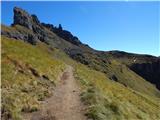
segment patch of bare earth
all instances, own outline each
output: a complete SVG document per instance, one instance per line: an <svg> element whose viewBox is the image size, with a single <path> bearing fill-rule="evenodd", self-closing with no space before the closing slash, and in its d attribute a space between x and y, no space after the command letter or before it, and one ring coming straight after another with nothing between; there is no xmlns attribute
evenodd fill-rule
<svg viewBox="0 0 160 120"><path fill-rule="evenodd" d="M42 106L42 109L39 111L35 112L30 115L27 116L26 120L86 120L86 118L84 114L84 107L80 100L80 91L78 86L75 80L73 75L73 71L72 67L68 67L61 77L61 81L57 84L56 88L55 88L53 96L46 100Z"/></svg>

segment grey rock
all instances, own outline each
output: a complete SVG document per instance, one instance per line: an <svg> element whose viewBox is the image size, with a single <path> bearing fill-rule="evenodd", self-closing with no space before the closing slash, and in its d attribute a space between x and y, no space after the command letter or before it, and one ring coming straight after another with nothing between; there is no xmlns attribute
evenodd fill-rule
<svg viewBox="0 0 160 120"><path fill-rule="evenodd" d="M26 27L31 30L32 30L32 17L24 10L23 10L20 8L15 7L14 10L14 21L13 25L17 25L18 24Z"/></svg>
<svg viewBox="0 0 160 120"><path fill-rule="evenodd" d="M40 24L40 22L37 16L33 14L32 16L31 14L33 22L37 24Z"/></svg>

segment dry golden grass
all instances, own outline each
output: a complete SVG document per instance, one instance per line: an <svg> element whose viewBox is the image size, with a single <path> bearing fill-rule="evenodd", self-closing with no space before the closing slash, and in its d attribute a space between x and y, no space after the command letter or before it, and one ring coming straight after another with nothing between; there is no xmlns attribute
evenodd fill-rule
<svg viewBox="0 0 160 120"><path fill-rule="evenodd" d="M65 69L65 65L64 63L53 58L52 55L46 45L40 43L36 46L33 46L22 41L18 40L16 40L5 37L2 36L2 90L2 113L3 117L7 119L9 117L11 117L16 120L21 119L21 112L30 112L35 111L40 108L39 107L39 101L41 101L50 96L52 92L55 85L55 83L59 74Z"/></svg>
<svg viewBox="0 0 160 120"><path fill-rule="evenodd" d="M141 119L148 120L153 119L157 120L160 119L160 105L159 98L153 97L143 93L138 92L130 88L116 82L109 80L107 76L104 74L90 69L85 67L84 65L78 64L76 70L76 74L77 78L81 84L83 92L82 95L82 99L88 106L88 116L96 120L122 120L131 119L129 120L137 119Z"/></svg>
<svg viewBox="0 0 160 120"><path fill-rule="evenodd" d="M42 43L39 43L35 46L22 42L24 41L15 40L2 36L2 112L5 117L11 117L16 120L21 119L21 112L29 112L36 111L39 107L39 101L43 100L47 97L51 95L52 89L56 83L57 76L65 69L65 64L72 65L75 69L75 75L82 89L81 100L88 106L87 113L88 117L92 118L95 120L133 120L137 119L152 120L156 120L160 119L160 100L158 97L158 92L155 87L148 83L142 78L137 75L115 60L111 61L111 63L106 74L93 70L69 58L66 54L59 50L54 48L51 49L46 45ZM116 82L109 79L108 77L114 73L120 81ZM128 86L118 83L121 82L123 83L128 82ZM48 80L43 78L42 76L48 77Z"/></svg>

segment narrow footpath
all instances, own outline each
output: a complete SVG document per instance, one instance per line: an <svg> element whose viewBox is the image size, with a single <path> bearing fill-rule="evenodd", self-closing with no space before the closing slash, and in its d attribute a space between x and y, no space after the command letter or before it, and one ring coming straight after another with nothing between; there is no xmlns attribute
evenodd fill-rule
<svg viewBox="0 0 160 120"><path fill-rule="evenodd" d="M61 78L60 82L57 85L54 91L54 92L53 96L46 100L40 111L36 112L31 115L30 120L86 120L86 118L84 114L84 107L80 99L80 90L77 84L73 74L73 68L69 66L62 75Z"/></svg>

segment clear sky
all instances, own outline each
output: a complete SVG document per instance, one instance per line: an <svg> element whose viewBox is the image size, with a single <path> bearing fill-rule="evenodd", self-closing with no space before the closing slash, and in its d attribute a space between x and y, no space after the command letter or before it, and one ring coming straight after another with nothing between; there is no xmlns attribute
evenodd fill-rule
<svg viewBox="0 0 160 120"><path fill-rule="evenodd" d="M160 56L160 2L124 2L119 2L2 2L2 18L1 22L6 25L10 25L13 21L13 7L15 6L20 7L32 14L36 14L41 22L50 23L57 26L60 22L62 24L63 28L70 31L76 36L84 43L88 44L92 47L98 50L102 50L106 51L111 50L121 50L123 51L144 54L149 54L153 55Z"/></svg>

